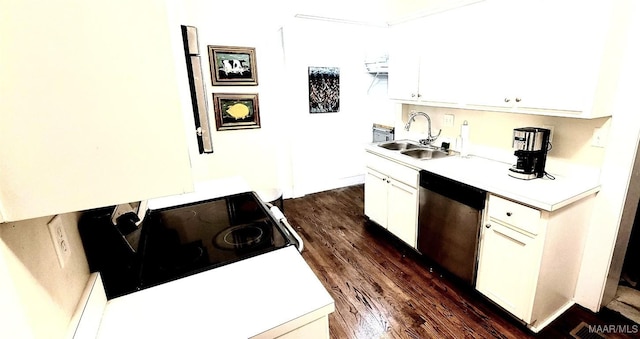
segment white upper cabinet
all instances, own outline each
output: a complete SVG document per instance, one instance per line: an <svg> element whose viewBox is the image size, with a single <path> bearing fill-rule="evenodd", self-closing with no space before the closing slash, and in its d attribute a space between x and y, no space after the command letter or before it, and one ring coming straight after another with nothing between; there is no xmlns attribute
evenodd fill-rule
<svg viewBox="0 0 640 339"><path fill-rule="evenodd" d="M419 25L414 22L393 26L391 29L393 38L390 43L391 47L389 52L388 67L388 96L393 99L408 101L416 101L420 100L420 62L421 52L419 46L415 46L416 39L415 37L419 32Z"/></svg>
<svg viewBox="0 0 640 339"><path fill-rule="evenodd" d="M147 0L131 2L122 0L79 2L70 0L53 2L26 0L3 2L0 11L11 14L0 22L2 32L0 72L0 182L0 222L13 221L110 205L191 191L193 187L188 150L171 36L180 27L170 27L164 2Z"/></svg>
<svg viewBox="0 0 640 339"><path fill-rule="evenodd" d="M587 118L608 116L618 74L615 59L622 52L617 40L625 25L627 18L618 1L538 0L488 0L424 18L425 34L417 36L413 43L424 46L420 64L420 98L423 104L441 106ZM393 70L389 68L390 93L393 92L391 79Z"/></svg>
<svg viewBox="0 0 640 339"><path fill-rule="evenodd" d="M490 0L477 6L480 12L479 17L490 17L489 22L478 22L474 40L481 43L469 52L476 51L477 57L471 59L470 75L468 95L466 105L501 107L516 111L590 117L610 115L610 112L593 112L592 107L597 94L596 89L601 69L609 19L611 15L610 1L581 2L570 0L557 1L545 0L540 1L526 0Z"/></svg>

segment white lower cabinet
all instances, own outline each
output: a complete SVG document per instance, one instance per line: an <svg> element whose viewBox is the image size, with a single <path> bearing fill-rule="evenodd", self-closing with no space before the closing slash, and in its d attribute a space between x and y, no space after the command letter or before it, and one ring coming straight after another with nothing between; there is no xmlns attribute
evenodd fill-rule
<svg viewBox="0 0 640 339"><path fill-rule="evenodd" d="M388 189L387 176L374 170L367 168L365 176L365 182L364 199L365 203L364 210L366 217L384 227L387 225L388 207Z"/></svg>
<svg viewBox="0 0 640 339"><path fill-rule="evenodd" d="M416 247L417 235L418 203L418 171L385 159L378 158L371 162L366 163L376 168L367 167L365 179L365 203L364 212L367 217L383 227L403 241L414 248Z"/></svg>
<svg viewBox="0 0 640 339"><path fill-rule="evenodd" d="M593 196L582 199L556 211L542 211L490 194L480 240L476 289L512 315L523 321L536 333L572 305L591 208L593 201Z"/></svg>
<svg viewBox="0 0 640 339"><path fill-rule="evenodd" d="M535 287L536 255L540 242L538 238L517 231L492 219L490 223L486 224L482 240L482 248L480 260L482 263L476 285L477 289L506 310L520 319L528 319L530 311L529 303Z"/></svg>
<svg viewBox="0 0 640 339"><path fill-rule="evenodd" d="M389 181L388 202L388 208L387 229L399 238L414 248L417 246L417 221L418 211L417 207L418 195L417 189L392 179Z"/></svg>

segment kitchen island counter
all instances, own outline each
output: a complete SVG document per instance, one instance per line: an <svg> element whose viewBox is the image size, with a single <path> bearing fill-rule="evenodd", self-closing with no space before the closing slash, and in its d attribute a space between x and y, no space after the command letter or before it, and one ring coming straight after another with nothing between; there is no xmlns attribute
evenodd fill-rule
<svg viewBox="0 0 640 339"><path fill-rule="evenodd" d="M334 310L334 301L293 245L281 249L150 288L108 301L103 314L97 338L247 338L255 336L275 337L326 316Z"/></svg>
<svg viewBox="0 0 640 339"><path fill-rule="evenodd" d="M529 180L516 179L508 175L508 169L513 165L476 156L462 157L456 155L426 160L419 160L402 154L398 151L388 150L377 145L381 143L370 143L365 146L365 151L419 170L425 170L490 192L542 210L554 211L599 191L599 177L590 175L578 175L570 177L555 175L555 181L546 177Z"/></svg>
<svg viewBox="0 0 640 339"><path fill-rule="evenodd" d="M295 246L288 246L264 253L108 300L99 273L92 274L69 328L69 337L78 338L226 338L273 338L289 333L308 338L328 338L328 316L335 308L333 299L307 264ZM148 200L148 208L156 209L202 201L218 197L250 191L250 187L241 177L229 177L194 184L195 192Z"/></svg>

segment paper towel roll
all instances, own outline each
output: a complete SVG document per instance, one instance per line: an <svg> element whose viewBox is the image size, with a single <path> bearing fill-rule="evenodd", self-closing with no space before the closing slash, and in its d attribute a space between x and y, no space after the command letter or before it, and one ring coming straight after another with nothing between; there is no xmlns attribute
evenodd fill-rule
<svg viewBox="0 0 640 339"><path fill-rule="evenodd" d="M469 125L467 121L465 120L461 126L460 135L461 140L460 155L466 158L469 154Z"/></svg>

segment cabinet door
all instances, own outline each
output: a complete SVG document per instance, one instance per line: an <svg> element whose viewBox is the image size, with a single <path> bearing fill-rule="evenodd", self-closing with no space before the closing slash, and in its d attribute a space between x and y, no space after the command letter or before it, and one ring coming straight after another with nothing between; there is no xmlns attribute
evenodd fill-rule
<svg viewBox="0 0 640 339"><path fill-rule="evenodd" d="M477 290L482 293L512 314L525 321L529 321L530 319L535 283L535 273L538 269L535 265L535 258L534 239L513 230L492 220L483 229L476 286Z"/></svg>
<svg viewBox="0 0 640 339"><path fill-rule="evenodd" d="M481 2L468 7L474 12L464 16L466 23L466 32L461 38L464 49L464 61L466 76L461 82L464 87L463 100L466 105L493 107L504 109L510 109L513 105L513 65L516 61L513 57L513 42L515 33L513 31L517 26L514 19L512 7L516 7L513 0L496 0Z"/></svg>
<svg viewBox="0 0 640 339"><path fill-rule="evenodd" d="M484 2L472 7L477 10L475 17L468 20L470 30L464 44L468 49L467 57L468 75L464 100L467 105L495 107L504 110L582 111L589 108L594 96L612 10L612 2L602 1L587 2L576 0L555 1L551 0L495 0Z"/></svg>
<svg viewBox="0 0 640 339"><path fill-rule="evenodd" d="M424 28L419 36L423 48L421 52L419 90L421 100L430 104L449 106L460 104L467 90L467 78L472 70L467 60L474 51L468 45L474 43L472 36L477 27L469 24L471 20L476 20L474 10L479 5L475 4L430 15L425 18Z"/></svg>
<svg viewBox="0 0 640 339"><path fill-rule="evenodd" d="M175 55L180 55L181 46L172 44L179 36L179 26L170 26L165 1L94 1L80 5L76 1L66 0L51 2L27 0L8 2L1 10L13 14L2 19L3 42L0 47L1 100L0 107L0 213L6 222L69 212L186 192L193 189Z"/></svg>
<svg viewBox="0 0 640 339"><path fill-rule="evenodd" d="M386 228L387 226L387 207L388 177L374 170L367 168L365 176L364 201L364 211L366 216L371 220Z"/></svg>
<svg viewBox="0 0 640 339"><path fill-rule="evenodd" d="M419 77L419 55L408 53L406 51L402 52L393 51L389 53L388 68L388 95L390 99L405 100L409 100L414 101L419 99L418 87Z"/></svg>
<svg viewBox="0 0 640 339"><path fill-rule="evenodd" d="M413 101L418 100L419 89L420 55L419 51L415 48L416 36L419 32L419 28L422 24L421 20L397 25L391 28L391 36L392 36L388 62L388 96L392 99Z"/></svg>
<svg viewBox="0 0 640 339"><path fill-rule="evenodd" d="M417 189L392 179L389 184L388 199L389 204L388 217L388 230L409 245L416 249L417 235L417 222L418 204Z"/></svg>
<svg viewBox="0 0 640 339"><path fill-rule="evenodd" d="M524 1L524 6L519 6L517 14L520 24L516 44L520 45L516 50L521 52L517 59L521 61L517 68L517 78L518 82L514 83L522 100L516 105L523 108L564 110L569 111L583 111L593 98L604 50L607 29L611 15L611 1L595 1L587 2L576 0L556 1L552 0Z"/></svg>

